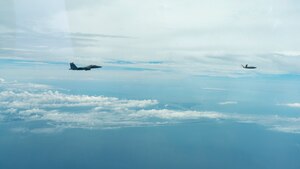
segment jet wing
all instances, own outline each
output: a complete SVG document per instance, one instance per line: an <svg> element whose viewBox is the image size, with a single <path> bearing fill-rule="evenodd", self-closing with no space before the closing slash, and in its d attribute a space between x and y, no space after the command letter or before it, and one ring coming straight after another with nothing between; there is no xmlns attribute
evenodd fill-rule
<svg viewBox="0 0 300 169"><path fill-rule="evenodd" d="M95 68L101 68L103 66L94 65L90 65L85 68L88 68L90 69Z"/></svg>

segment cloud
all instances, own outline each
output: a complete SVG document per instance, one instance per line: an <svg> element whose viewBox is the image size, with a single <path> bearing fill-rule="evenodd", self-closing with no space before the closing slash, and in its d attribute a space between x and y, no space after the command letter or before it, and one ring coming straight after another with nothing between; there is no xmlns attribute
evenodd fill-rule
<svg viewBox="0 0 300 169"><path fill-rule="evenodd" d="M0 48L0 51L8 51L21 52L34 52L34 50L21 49L13 48Z"/></svg>
<svg viewBox="0 0 300 169"><path fill-rule="evenodd" d="M191 119L208 118L209 119L216 119L220 118L221 119L227 117L224 114L215 112L210 112L202 111L204 112L198 111L180 111L164 109L156 110L158 109L152 109L148 110L140 110L135 113L131 114L130 115L130 116L135 117L148 118L152 118L154 117L164 119L171 119L176 120L176 119L180 120Z"/></svg>
<svg viewBox="0 0 300 169"><path fill-rule="evenodd" d="M272 128L270 129L273 130L281 132L290 133L300 134L300 125L295 125L297 126L289 126L285 127L279 126L275 126Z"/></svg>
<svg viewBox="0 0 300 169"><path fill-rule="evenodd" d="M237 102L235 101L223 101L225 102L220 102L217 104L222 105L228 105L237 104Z"/></svg>
<svg viewBox="0 0 300 169"><path fill-rule="evenodd" d="M46 121L51 122L52 125L56 127L63 126L67 128L95 128L116 127L131 126L139 124L148 124L148 122L144 122L142 123L137 119L130 117L130 114L139 110L157 105L159 101L153 100L132 100L120 99L113 97L78 95L64 94L58 91L56 91L45 85L31 84L24 84L16 82L6 82L1 84L1 88L6 89L0 92L0 112L3 120L9 121L12 119L18 119L24 121Z"/></svg>
<svg viewBox="0 0 300 169"><path fill-rule="evenodd" d="M0 53L0 57L19 57L25 60L51 61L69 61L74 60L87 63L96 62L106 63L112 60L121 60L136 63L138 67L146 69L152 68L166 70L177 74L223 76L244 76L260 74L299 74L299 40L299 30L300 25L298 21L300 14L297 9L299 2L293 1L282 2L278 0L268 0L264 2L257 0L240 3L235 0L224 1L216 0L217 7L207 0L198 1L188 0L184 2L177 0L148 0L142 1L134 0L108 1L104 0L98 1L93 0L88 2L55 0L47 2L42 2L35 0L21 0L15 3L9 1L1 2L0 7L1 14L0 45L2 49ZM248 64L258 66L258 70L246 71L240 69L240 64ZM160 60L163 64L143 64L154 60Z"/></svg>
<svg viewBox="0 0 300 169"><path fill-rule="evenodd" d="M300 103L289 103L285 104L280 104L282 105L294 108L300 108Z"/></svg>
<svg viewBox="0 0 300 169"><path fill-rule="evenodd" d="M50 134L60 132L62 131L62 128L53 128L55 127L47 128L33 128L33 129L22 127L18 127L16 128L12 128L11 131L17 133L26 133L41 134Z"/></svg>
<svg viewBox="0 0 300 169"><path fill-rule="evenodd" d="M6 91L0 92L0 95L2 106L6 106L3 104L8 104L7 107L23 109L26 109L30 107L39 108L53 108L74 107L94 107L97 109L105 108L110 109L124 109L133 107L138 108L145 107L157 104L157 100L119 100L118 98L110 97L97 96L77 95L69 95L61 93L57 91L53 91L49 90L49 91L39 93L27 92L29 91L22 92ZM30 87L39 88L43 87L45 86L34 85Z"/></svg>
<svg viewBox="0 0 300 169"><path fill-rule="evenodd" d="M22 83L15 81L7 81L4 79L0 78L0 89L2 89L1 95L6 95L13 94L15 92L21 92L25 91L27 92L32 91L36 91L40 92L43 91L47 91L51 89L53 89L53 87L48 85L32 83Z"/></svg>
<svg viewBox="0 0 300 169"><path fill-rule="evenodd" d="M289 133L300 133L300 118L296 117L289 117L274 115L255 115L219 112L170 109L162 105L156 100L136 100L120 99L115 97L111 97L87 95L77 95L64 93L60 90L47 85L22 83L16 82L9 82L3 79L0 85L1 90L0 93L0 121L13 123L17 121L19 125L11 129L13 132L30 133L51 133L60 132L66 129L72 128L95 129L107 129L127 127L146 126L152 126L192 122L203 119L216 120L228 120L243 123L252 123L264 126L270 130ZM39 126L29 127L25 127L29 124L38 122ZM223 102L223 104L236 104L232 102Z"/></svg>
<svg viewBox="0 0 300 169"><path fill-rule="evenodd" d="M99 34L83 33L71 33L70 35L74 37L81 37L96 38L114 38L127 39L131 39L135 37L121 35L117 35L103 34Z"/></svg>

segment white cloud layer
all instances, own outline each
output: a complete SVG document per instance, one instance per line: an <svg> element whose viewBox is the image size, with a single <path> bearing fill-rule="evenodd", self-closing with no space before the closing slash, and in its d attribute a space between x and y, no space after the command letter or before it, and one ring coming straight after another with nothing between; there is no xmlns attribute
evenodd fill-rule
<svg viewBox="0 0 300 169"><path fill-rule="evenodd" d="M237 104L237 102L235 101L225 101L223 102L219 102L219 105L228 105Z"/></svg>
<svg viewBox="0 0 300 169"><path fill-rule="evenodd" d="M286 104L282 104L289 107L297 108L300 108L300 103L288 103Z"/></svg>
<svg viewBox="0 0 300 169"><path fill-rule="evenodd" d="M99 1L93 0L86 1L82 0L55 0L44 2L37 0L17 0L19 2L9 1L0 2L0 57L18 57L23 59L45 61L79 62L83 64L96 63L104 63L108 66L111 61L125 60L136 63L132 67L153 68L195 75L226 75L273 74L299 73L300 53L300 25L298 21L300 16L298 8L299 2L292 0L283 1L277 0L250 0L241 2L237 0L230 0L226 1L218 0L214 1L204 0L199 1L191 0L182 1L178 0L113 0L109 1L103 0ZM240 64L248 64L258 66L259 69L251 72L241 70ZM159 61L162 63L156 65L144 63L151 61Z"/></svg>
<svg viewBox="0 0 300 169"><path fill-rule="evenodd" d="M134 100L120 99L113 97L82 95L76 95L63 93L46 85L18 83L19 82L8 82L1 79L0 88L0 122L7 123L14 123L15 121L27 123L41 122L43 125L30 128L20 126L12 129L12 131L19 132L44 133L58 132L68 128L101 129L141 126L151 126L189 122L202 119L219 120L229 120L244 123L253 123L265 126L269 129L282 132L295 133L300 133L300 118L294 117L269 116L237 114L206 111L179 110L160 108L158 100Z"/></svg>

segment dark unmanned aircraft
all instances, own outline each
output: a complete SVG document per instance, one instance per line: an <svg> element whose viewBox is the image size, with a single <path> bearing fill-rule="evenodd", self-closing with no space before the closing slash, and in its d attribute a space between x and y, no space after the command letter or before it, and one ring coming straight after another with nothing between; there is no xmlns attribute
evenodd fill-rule
<svg viewBox="0 0 300 169"><path fill-rule="evenodd" d="M257 67L252 66L248 66L248 64L244 65L246 66L242 65L242 67L245 69L256 69Z"/></svg>

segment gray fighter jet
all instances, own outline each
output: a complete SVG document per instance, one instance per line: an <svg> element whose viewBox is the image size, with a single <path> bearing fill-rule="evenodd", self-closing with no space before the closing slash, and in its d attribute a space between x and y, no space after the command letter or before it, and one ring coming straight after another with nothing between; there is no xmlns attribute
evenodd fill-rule
<svg viewBox="0 0 300 169"><path fill-rule="evenodd" d="M256 69L256 67L252 66L248 66L248 65L247 63L244 67L243 65L241 66L245 69Z"/></svg>
<svg viewBox="0 0 300 169"><path fill-rule="evenodd" d="M70 64L70 70L83 70L87 71L95 68L102 68L102 66L95 65L91 65L84 67L77 67L73 62L71 63Z"/></svg>

